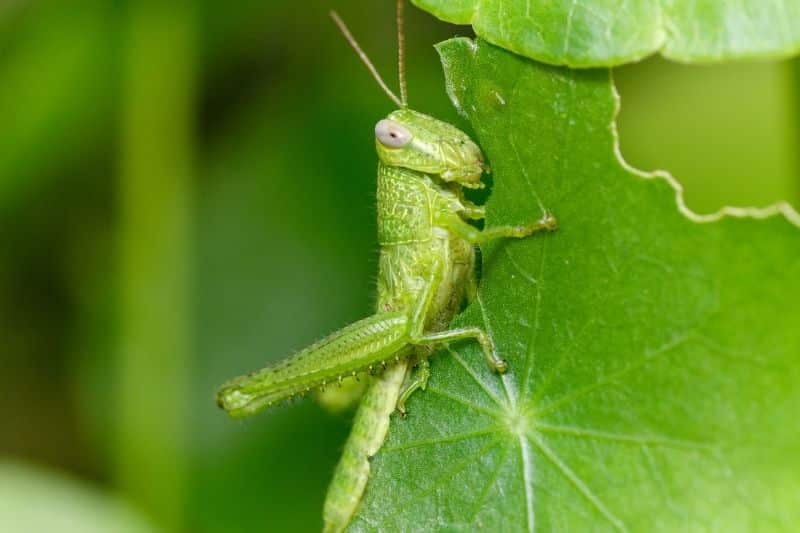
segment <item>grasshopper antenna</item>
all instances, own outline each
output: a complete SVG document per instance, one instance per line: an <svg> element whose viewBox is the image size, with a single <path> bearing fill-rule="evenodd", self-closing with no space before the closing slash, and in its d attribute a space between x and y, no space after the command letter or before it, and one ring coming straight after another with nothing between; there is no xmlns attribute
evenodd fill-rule
<svg viewBox="0 0 800 533"><path fill-rule="evenodd" d="M361 48L345 24L336 11L330 11L330 16L341 32L348 43L353 49L372 75L381 88L398 107L405 108L406 106L404 99L399 98L390 90L366 54ZM401 88L404 93L405 89L403 88L404 82L404 78L401 84ZM400 16L402 13L402 8L398 6ZM404 67L401 67L401 72L404 72Z"/></svg>
<svg viewBox="0 0 800 533"><path fill-rule="evenodd" d="M396 5L396 18L398 45L398 75L400 91L400 99L404 108L408 106L408 102L406 78L405 49L404 11L404 4L405 0L397 0Z"/></svg>

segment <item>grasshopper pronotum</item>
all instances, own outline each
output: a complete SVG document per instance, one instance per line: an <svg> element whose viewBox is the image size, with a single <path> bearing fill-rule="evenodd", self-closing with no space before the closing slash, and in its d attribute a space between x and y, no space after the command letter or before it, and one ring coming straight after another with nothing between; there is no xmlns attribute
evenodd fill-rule
<svg viewBox="0 0 800 533"><path fill-rule="evenodd" d="M491 227L480 230L467 222L484 218L485 209L466 200L462 190L483 188L481 177L486 168L480 147L456 127L408 108L404 62L403 0L397 0L398 46L400 98L390 90L336 13L330 15L383 90L400 107L375 125L376 148L379 159L377 178L378 230L380 249L376 314L343 328L278 364L229 381L218 392L218 404L234 417L248 416L281 400L381 367L384 371L373 381L362 399L351 433L329 489L324 511L325 531L339 531L346 527L359 505L369 474L369 458L378 451L387 434L390 414L396 408L404 415L406 398L417 389L424 389L429 375L427 359L439 344L466 339L477 340L490 367L500 373L507 371L507 364L498 354L491 337L479 327L448 328L450 322L465 301L471 299L477 289L474 245L499 238L522 238L541 230L555 230L556 220L550 215L528 225Z"/></svg>

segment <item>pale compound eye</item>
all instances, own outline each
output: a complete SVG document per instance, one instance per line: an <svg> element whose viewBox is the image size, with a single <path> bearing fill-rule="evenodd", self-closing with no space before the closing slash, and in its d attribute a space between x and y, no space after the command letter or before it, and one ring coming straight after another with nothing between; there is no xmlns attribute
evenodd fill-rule
<svg viewBox="0 0 800 533"><path fill-rule="evenodd" d="M384 146L392 148L400 148L406 145L411 141L412 135L406 128L394 121L386 119L382 119L375 125L375 134L378 141Z"/></svg>

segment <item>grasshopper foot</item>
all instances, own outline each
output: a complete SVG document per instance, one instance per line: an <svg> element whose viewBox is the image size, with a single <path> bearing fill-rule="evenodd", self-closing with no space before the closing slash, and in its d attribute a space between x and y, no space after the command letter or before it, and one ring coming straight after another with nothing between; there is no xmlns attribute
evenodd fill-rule
<svg viewBox="0 0 800 533"><path fill-rule="evenodd" d="M428 359L424 358L418 363L416 372L409 373L405 381L397 402L397 409L402 418L406 418L407 412L405 405L408 398L418 389L425 390L430 376L430 368Z"/></svg>
<svg viewBox="0 0 800 533"><path fill-rule="evenodd" d="M558 223L556 218L552 213L547 212L539 222L538 224L544 229L549 231L553 231L557 229Z"/></svg>
<svg viewBox="0 0 800 533"><path fill-rule="evenodd" d="M557 219L551 213L545 213L545 215L538 221L522 227L522 234L523 232L525 237L540 231L553 231L558 227Z"/></svg>
<svg viewBox="0 0 800 533"><path fill-rule="evenodd" d="M508 365L505 359L499 358L493 362L492 366L493 370L500 374L506 373L508 369Z"/></svg>

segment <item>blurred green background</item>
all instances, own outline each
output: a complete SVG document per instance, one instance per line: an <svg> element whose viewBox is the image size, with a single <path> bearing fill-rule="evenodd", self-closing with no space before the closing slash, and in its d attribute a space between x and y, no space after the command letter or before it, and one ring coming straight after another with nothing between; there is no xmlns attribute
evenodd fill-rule
<svg viewBox="0 0 800 533"><path fill-rule="evenodd" d="M392 108L327 18L329 8L338 9L392 86L396 77L393 2L319 1L135 1L0 1L0 399L0 531L318 531L325 487L348 429L349 415L329 415L309 399L239 423L229 420L214 406L213 391L223 380L277 359L370 311L376 268L373 124ZM800 206L800 70L795 63L739 63L714 67L681 66L653 59L614 72L623 100L620 118L621 147L629 162L644 169L669 168L685 185L689 206L707 212L725 204L762 204L784 198ZM433 43L470 30L443 24L411 7L407 11L410 99L412 106L465 127L448 102Z"/></svg>

